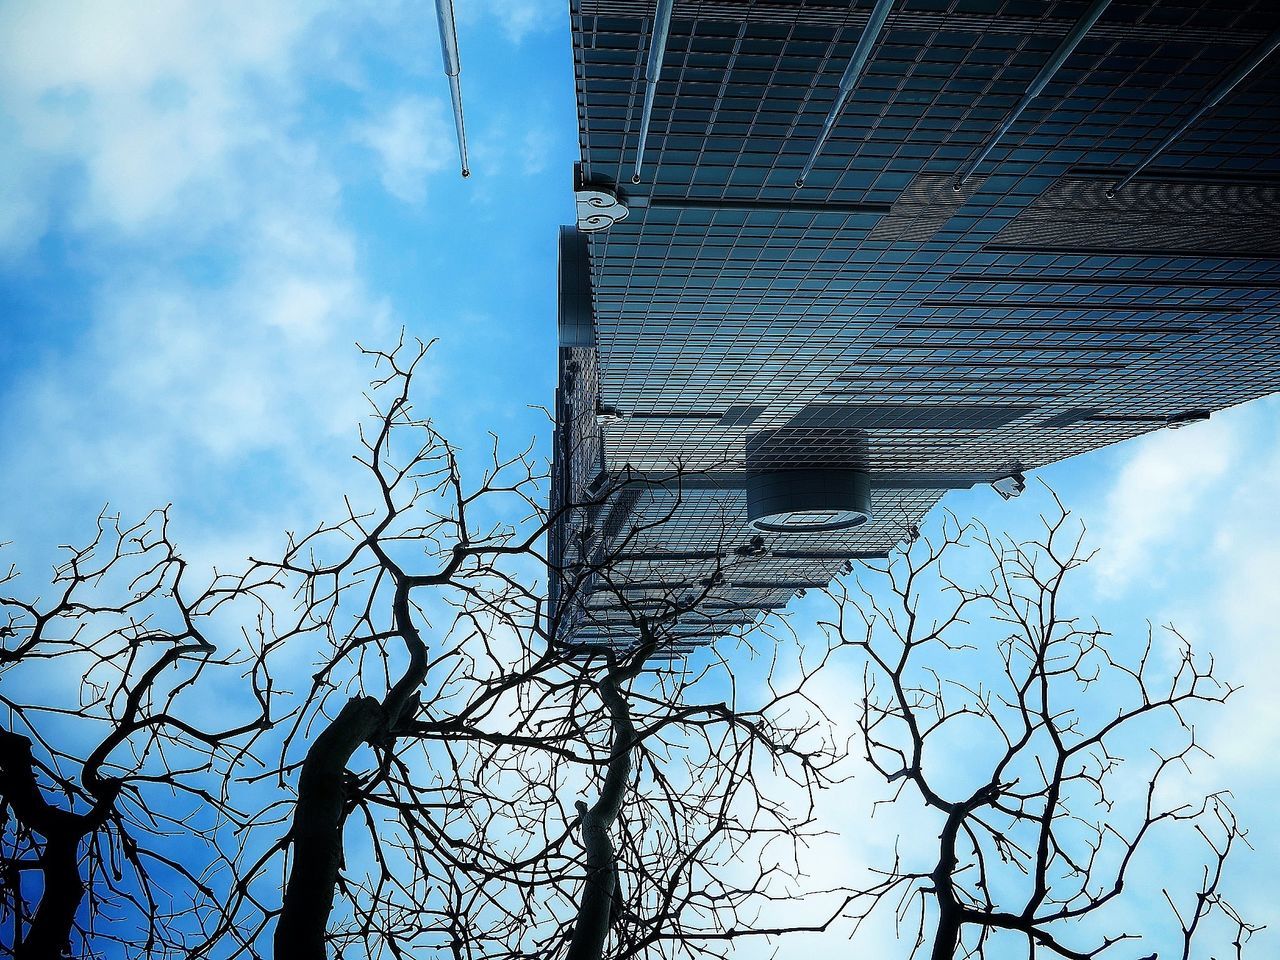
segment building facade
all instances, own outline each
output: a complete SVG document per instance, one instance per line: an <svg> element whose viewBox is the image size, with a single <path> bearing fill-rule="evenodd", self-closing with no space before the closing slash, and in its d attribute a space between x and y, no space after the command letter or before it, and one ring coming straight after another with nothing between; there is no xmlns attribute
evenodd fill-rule
<svg viewBox="0 0 1280 960"><path fill-rule="evenodd" d="M558 394L551 591L565 642L631 642L637 612L697 594L697 613L684 619L672 655L784 605L798 590L827 583L856 559L883 555L903 540L947 490L985 484L1014 497L1031 469L1153 430L1179 426L1280 388L1280 4L1265 0L1093 0L573 0L571 17L582 159L575 176L579 223L560 232L560 387Z"/></svg>

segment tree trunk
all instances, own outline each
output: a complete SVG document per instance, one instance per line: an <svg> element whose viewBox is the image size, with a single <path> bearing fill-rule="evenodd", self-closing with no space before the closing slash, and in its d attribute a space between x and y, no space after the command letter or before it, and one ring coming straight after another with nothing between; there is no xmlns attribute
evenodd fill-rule
<svg viewBox="0 0 1280 960"><path fill-rule="evenodd" d="M585 878L576 922L567 960L600 960L610 925L617 875L614 851L608 833L612 817L607 822L580 803L580 823L586 855L587 874Z"/></svg>
<svg viewBox="0 0 1280 960"><path fill-rule="evenodd" d="M618 880L615 853L608 833L621 810L631 769L631 754L635 744L636 732L631 720L629 704L618 689L617 678L612 671L599 682L600 694L609 711L612 725L612 751L600 797L591 808L580 802L578 806L587 870L567 960L600 960L611 923L611 914Z"/></svg>
<svg viewBox="0 0 1280 960"><path fill-rule="evenodd" d="M79 815L56 808L44 799L37 781L30 739L8 731L0 730L0 796L24 826L45 838L40 864L43 888L39 904L25 937L15 945L14 960L59 960L67 954L77 912L86 889L79 873L79 845L84 836L101 822L102 813L99 809L88 815ZM106 803L115 798L112 793Z"/></svg>
<svg viewBox="0 0 1280 960"><path fill-rule="evenodd" d="M963 915L962 905L957 901L954 884L954 875L957 865L955 849L959 828L968 810L967 805L951 809L940 836L940 858L932 876L939 914L931 960L954 960L959 946Z"/></svg>
<svg viewBox="0 0 1280 960"><path fill-rule="evenodd" d="M44 889L34 917L24 940L15 948L15 960L61 960L68 954L71 935L77 912L86 890L79 873L78 852L81 836L77 830L47 838L41 861L41 872L44 884Z"/></svg>
<svg viewBox="0 0 1280 960"><path fill-rule="evenodd" d="M955 960L960 941L961 925L958 908L953 904L947 909L941 909L930 960Z"/></svg>
<svg viewBox="0 0 1280 960"><path fill-rule="evenodd" d="M277 960L325 960L327 927L343 857L342 835L346 811L345 770L352 754L377 731L383 712L377 698L366 697L350 700L311 745L304 760L299 778L298 795L290 837L293 849L293 859L274 939L274 954Z"/></svg>

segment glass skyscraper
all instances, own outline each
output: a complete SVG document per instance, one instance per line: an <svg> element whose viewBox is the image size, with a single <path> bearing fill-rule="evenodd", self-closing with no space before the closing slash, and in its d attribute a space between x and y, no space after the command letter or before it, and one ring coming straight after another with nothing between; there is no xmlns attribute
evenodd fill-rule
<svg viewBox="0 0 1280 960"><path fill-rule="evenodd" d="M1051 0L575 0L571 15L582 160L575 173L579 223L560 232L560 385L557 401L552 597L563 617L562 640L629 643L638 611L698 595L672 654L786 603L799 589L825 584L853 559L880 556L904 539L946 490L984 483L1015 497L1030 469L1152 430L1179 426L1278 388L1280 363L1280 3L1167 0L1136 3Z"/></svg>

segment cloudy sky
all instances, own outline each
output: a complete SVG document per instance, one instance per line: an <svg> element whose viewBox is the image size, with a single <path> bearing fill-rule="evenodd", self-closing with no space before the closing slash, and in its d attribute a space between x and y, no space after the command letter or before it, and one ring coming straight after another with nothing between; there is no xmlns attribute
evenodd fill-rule
<svg viewBox="0 0 1280 960"><path fill-rule="evenodd" d="M368 370L353 344L387 345L401 329L440 341L421 387L431 414L465 450L485 451L488 431L546 444L554 371L555 228L572 219L571 174L576 138L569 38L564 0L465 0L457 5L473 177L460 179L432 6L427 2L73 3L0 2L0 463L0 541L12 540L11 558L39 568L59 543L82 538L103 503L131 512L172 501L177 539L194 559L234 560L332 512L352 475L349 454ZM1256 849L1240 858L1232 885L1249 915L1280 928L1273 867L1280 858L1280 822L1269 799L1279 792L1280 707L1272 689L1280 662L1275 623L1280 622L1280 403L1265 399L1185 430L1159 434L1040 472L1087 521L1101 551L1083 599L1118 628L1173 620L1246 688L1202 732L1217 759L1205 776L1234 789ZM955 511L1029 532L1038 505L1033 497L1007 505L987 489L950 496ZM1280 931L1258 939L1261 956L1280 954Z"/></svg>
<svg viewBox="0 0 1280 960"><path fill-rule="evenodd" d="M384 344L402 328L441 340L427 381L446 431L460 437L540 431L547 418L526 405L548 403L554 378L554 246L556 225L571 217L571 164L576 149L569 44L559 3L528 1L459 5L474 176L461 182L431 3L296 3L0 4L0 292L6 336L0 369L7 537L56 538L104 500L125 508L174 500L186 540L233 540L296 525L331 502L344 481L348 444L367 372L352 344Z"/></svg>

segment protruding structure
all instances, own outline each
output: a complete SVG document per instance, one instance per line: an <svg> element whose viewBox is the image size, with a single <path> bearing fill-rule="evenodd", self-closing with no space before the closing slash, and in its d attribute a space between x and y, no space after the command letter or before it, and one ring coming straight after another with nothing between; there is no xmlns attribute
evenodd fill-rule
<svg viewBox="0 0 1280 960"><path fill-rule="evenodd" d="M1193 409L1170 415L1165 422L1170 429L1179 429L1192 424L1209 420L1212 412L1202 409Z"/></svg>
<svg viewBox="0 0 1280 960"><path fill-rule="evenodd" d="M584 233L595 232L607 229L617 222L627 217L629 210L612 192L602 188L583 187L575 191L575 198L578 229Z"/></svg>
<svg viewBox="0 0 1280 960"><path fill-rule="evenodd" d="M1280 47L1280 30L1276 30L1262 43L1217 86L1195 111L1143 158L1126 176L1107 191L1109 197L1126 186L1209 111L1224 99L1252 73L1263 62Z"/></svg>
<svg viewBox="0 0 1280 960"><path fill-rule="evenodd" d="M992 150L1009 131L1032 101L1042 93L1044 89L1073 52L1080 42L1110 4L1110 0L1096 0L1065 38L1053 55L1044 65L1022 97L983 146L978 154L963 167L957 176L953 185L957 190L973 175Z"/></svg>
<svg viewBox="0 0 1280 960"><path fill-rule="evenodd" d="M877 0L868 22L860 38L850 61L840 81L838 94L824 121L823 127L812 149L796 182L796 187L801 187L811 172L816 159L828 140L847 100L859 83L875 43L879 36L892 6L893 0Z"/></svg>
<svg viewBox="0 0 1280 960"><path fill-rule="evenodd" d="M810 534L844 530L866 524L871 518L871 482L867 472L852 469L819 468L748 471L746 485L747 515L751 527L761 532Z"/></svg>
<svg viewBox="0 0 1280 960"><path fill-rule="evenodd" d="M1026 490L1026 481L1023 473L1016 471L990 482L992 487L1004 500L1010 500L1018 497Z"/></svg>
<svg viewBox="0 0 1280 960"><path fill-rule="evenodd" d="M657 87L666 48L674 2L674 0L658 0L650 40L645 76L646 83L638 143L635 157L632 181L638 184L641 180L641 172Z"/></svg>
<svg viewBox="0 0 1280 960"><path fill-rule="evenodd" d="M436 0L443 62L446 75L449 81L459 152L462 176L465 178L470 176L459 78L460 72L460 62L452 0Z"/></svg>

